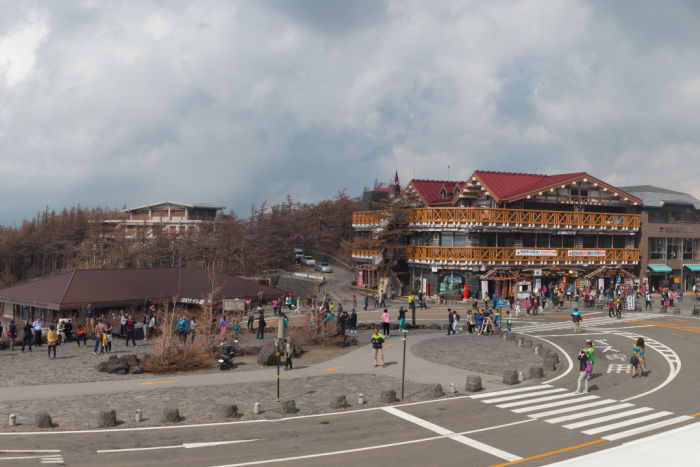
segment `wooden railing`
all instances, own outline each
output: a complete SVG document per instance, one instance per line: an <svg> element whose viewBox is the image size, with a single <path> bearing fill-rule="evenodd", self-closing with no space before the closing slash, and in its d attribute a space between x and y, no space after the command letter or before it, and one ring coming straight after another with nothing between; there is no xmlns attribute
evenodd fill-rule
<svg viewBox="0 0 700 467"><path fill-rule="evenodd" d="M412 224L429 223L465 223L492 224L504 226L525 227L542 227L563 229L572 228L588 228L612 230L625 230L636 229L640 228L640 216L636 214L626 214L583 212L530 210L486 208L454 207L441 207L439 208L413 208L409 213L408 221ZM386 211L359 211L353 213L353 225L371 225L380 223Z"/></svg>
<svg viewBox="0 0 700 467"><path fill-rule="evenodd" d="M514 262L518 261L525 262L531 261L590 262L619 262L623 261L632 262L638 262L640 258L640 253L638 249L615 248L611 249L579 249L557 248L536 249L524 248L494 247L443 247L421 246L409 246L406 251L407 259L412 260L471 262ZM528 252L542 254L539 256L527 255Z"/></svg>
<svg viewBox="0 0 700 467"><path fill-rule="evenodd" d="M352 256L355 257L373 257L379 254L381 250L375 249L356 249L352 250Z"/></svg>

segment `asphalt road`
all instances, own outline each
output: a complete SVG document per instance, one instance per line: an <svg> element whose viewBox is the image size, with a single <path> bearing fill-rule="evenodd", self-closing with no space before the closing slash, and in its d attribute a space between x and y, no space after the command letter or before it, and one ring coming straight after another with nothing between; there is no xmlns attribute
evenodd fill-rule
<svg viewBox="0 0 700 467"><path fill-rule="evenodd" d="M454 399L314 416L294 417L277 421L254 421L189 427L185 426L139 430L114 430L68 433L0 434L0 465L34 465L63 462L67 465L185 465L200 466L281 464L295 466L358 465L462 465L485 466L518 464L543 465L607 448L638 438L693 423L700 410L695 391L700 379L699 364L696 358L700 328L700 320L689 317L646 315L626 316L626 320L608 320L603 314L586 314L583 334L573 335L568 317L550 315L519 320L515 330L551 342L572 358L588 337L595 341L598 351L590 395L573 394L578 374L577 367L551 381L502 394L467 396ZM649 376L634 379L625 370L633 340L638 335L648 338L647 356Z"/></svg>

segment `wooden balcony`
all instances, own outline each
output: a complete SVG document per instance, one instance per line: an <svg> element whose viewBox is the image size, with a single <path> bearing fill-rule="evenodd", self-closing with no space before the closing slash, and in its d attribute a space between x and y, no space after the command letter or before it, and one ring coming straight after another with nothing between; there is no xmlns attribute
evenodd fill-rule
<svg viewBox="0 0 700 467"><path fill-rule="evenodd" d="M380 253L380 249L352 249L352 257L356 259L371 259L375 257Z"/></svg>
<svg viewBox="0 0 700 467"><path fill-rule="evenodd" d="M492 228L519 229L539 229L611 231L638 231L640 226L640 216L636 214L626 214L583 212L525 210L512 209L447 207L437 208L414 208L409 213L409 224L417 230L468 229ZM353 213L353 226L358 229L377 227L386 211L359 211Z"/></svg>
<svg viewBox="0 0 700 467"><path fill-rule="evenodd" d="M580 249L558 248L535 249L530 248L486 247L443 247L421 246L408 246L406 253L409 262L420 263L436 263L489 264L510 264L514 265L539 264L574 264L585 263L608 264L635 264L639 262L640 254L638 249L615 248L611 249Z"/></svg>

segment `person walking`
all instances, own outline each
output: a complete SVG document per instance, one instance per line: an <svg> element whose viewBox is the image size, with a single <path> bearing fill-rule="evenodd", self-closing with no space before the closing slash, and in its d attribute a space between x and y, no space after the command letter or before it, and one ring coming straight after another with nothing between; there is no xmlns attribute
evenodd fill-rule
<svg viewBox="0 0 700 467"><path fill-rule="evenodd" d="M14 320L11 320L8 329L8 336L10 339L10 350L14 350L15 345L15 341L17 338L18 332L16 324Z"/></svg>
<svg viewBox="0 0 700 467"><path fill-rule="evenodd" d="M38 316L33 323L34 335L34 345L37 346L41 346L42 342L42 336L43 324L40 318Z"/></svg>
<svg viewBox="0 0 700 467"><path fill-rule="evenodd" d="M592 368L595 364L595 353L597 349L593 344L591 340L587 340L586 345L587 346L582 349L587 352L588 359Z"/></svg>
<svg viewBox="0 0 700 467"><path fill-rule="evenodd" d="M468 310L467 313L467 329L469 334L473 334L475 331L475 327L476 327L474 314L472 310Z"/></svg>
<svg viewBox="0 0 700 467"><path fill-rule="evenodd" d="M149 333L149 325L150 321L148 312L144 314L143 323L143 329L144 341L148 341ZM111 338L111 334L110 332L110 336Z"/></svg>
<svg viewBox="0 0 700 467"><path fill-rule="evenodd" d="M67 319L64 324L64 341L67 343L72 341L73 333L73 326L72 321L71 319Z"/></svg>
<svg viewBox="0 0 700 467"><path fill-rule="evenodd" d="M254 328L255 314L254 310L249 310L247 313L247 330L252 332Z"/></svg>
<svg viewBox="0 0 700 467"><path fill-rule="evenodd" d="M453 310L453 317L451 325L453 334L456 334L460 320L461 319L459 315L456 310Z"/></svg>
<svg viewBox="0 0 700 467"><path fill-rule="evenodd" d="M86 320L87 326L90 329L94 329L96 321L95 320L95 311L91 304L88 304L86 308L84 310L84 316Z"/></svg>
<svg viewBox="0 0 700 467"><path fill-rule="evenodd" d="M358 316L356 310L353 308L350 315L349 321L349 325L350 333L357 334L357 324Z"/></svg>
<svg viewBox="0 0 700 467"><path fill-rule="evenodd" d="M129 347L129 341L131 341L134 347L136 346L135 339L136 332L135 329L136 323L133 317L130 313L127 317L126 328L126 346Z"/></svg>
<svg viewBox="0 0 700 467"><path fill-rule="evenodd" d="M574 327L574 331L576 334L580 333L581 324L582 320L582 316L578 308L575 308L572 312L571 314L572 320Z"/></svg>
<svg viewBox="0 0 700 467"><path fill-rule="evenodd" d="M294 346L292 337L290 336L285 338L284 356L285 354L285 371L293 369L293 365L292 360L294 352Z"/></svg>
<svg viewBox="0 0 700 467"><path fill-rule="evenodd" d="M406 313L406 309L402 306L401 306L398 311L399 315L399 332L401 332L405 329Z"/></svg>
<svg viewBox="0 0 700 467"><path fill-rule="evenodd" d="M56 347L59 345L58 340L58 333L55 325L51 324L47 333L48 358L52 359L51 355L53 351L53 359L56 359Z"/></svg>
<svg viewBox="0 0 700 467"><path fill-rule="evenodd" d="M592 365L589 360L588 355L585 349L581 349L578 354L579 366L580 371L577 384L577 388L575 392L581 394L589 392L589 383L590 375L592 371Z"/></svg>
<svg viewBox="0 0 700 467"><path fill-rule="evenodd" d="M448 336L452 334L454 334L453 326L454 316L450 307L447 311L448 313L448 325L447 334Z"/></svg>
<svg viewBox="0 0 700 467"><path fill-rule="evenodd" d="M365 294L364 297L364 306L363 310L366 311L368 310L369 302L369 295Z"/></svg>
<svg viewBox="0 0 700 467"><path fill-rule="evenodd" d="M388 338L390 335L390 327L391 317L387 309L384 309L383 314L382 312L381 318L384 334L384 336Z"/></svg>
<svg viewBox="0 0 700 467"><path fill-rule="evenodd" d="M198 322L195 317L192 317L189 321L189 335L191 336L190 341L190 342L194 342L195 340L196 334L197 332Z"/></svg>
<svg viewBox="0 0 700 467"><path fill-rule="evenodd" d="M506 324L507 332L510 333L512 332L512 318L509 310L506 311L506 316L505 320Z"/></svg>
<svg viewBox="0 0 700 467"><path fill-rule="evenodd" d="M21 349L23 353L27 345L30 352L32 349L32 343L33 337L32 326L29 321L26 321L23 330L22 345ZM11 322L11 327L13 324Z"/></svg>
<svg viewBox="0 0 700 467"><path fill-rule="evenodd" d="M260 309L258 320L258 324L256 336L257 339L264 339L264 333L266 325L266 322L264 316L264 312Z"/></svg>
<svg viewBox="0 0 700 467"><path fill-rule="evenodd" d="M633 356L637 358L638 363L637 367L639 376L646 376L647 368L646 369L645 348L644 338L639 337L636 341L632 349L633 353ZM635 377L636 375L635 368L633 364L632 376Z"/></svg>
<svg viewBox="0 0 700 467"><path fill-rule="evenodd" d="M380 333L378 328L375 328L373 333L371 337L372 350L374 359L374 366L377 367L379 366L379 362L381 359L381 366L385 367L383 348L384 336Z"/></svg>

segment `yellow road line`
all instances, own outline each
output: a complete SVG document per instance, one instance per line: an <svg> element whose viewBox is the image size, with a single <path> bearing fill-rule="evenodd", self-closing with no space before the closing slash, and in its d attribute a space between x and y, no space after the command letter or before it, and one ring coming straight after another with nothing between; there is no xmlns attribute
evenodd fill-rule
<svg viewBox="0 0 700 467"><path fill-rule="evenodd" d="M324 369L324 371L332 371L340 369L345 368L344 366L340 366L336 367L328 368Z"/></svg>
<svg viewBox="0 0 700 467"><path fill-rule="evenodd" d="M573 446L532 456L514 461L509 462L500 464L493 465L490 467L502 467L516 464L553 455L556 454L569 451L596 444L607 441L601 438L597 440L586 443Z"/></svg>
<svg viewBox="0 0 700 467"><path fill-rule="evenodd" d="M700 416L700 412L692 414L691 414L688 416L695 417Z"/></svg>
<svg viewBox="0 0 700 467"><path fill-rule="evenodd" d="M164 381L146 382L139 383L137 384L145 385L164 384L177 382L174 380L166 380Z"/></svg>
<svg viewBox="0 0 700 467"><path fill-rule="evenodd" d="M386 344L385 343L384 348L389 348L393 346L393 344Z"/></svg>

